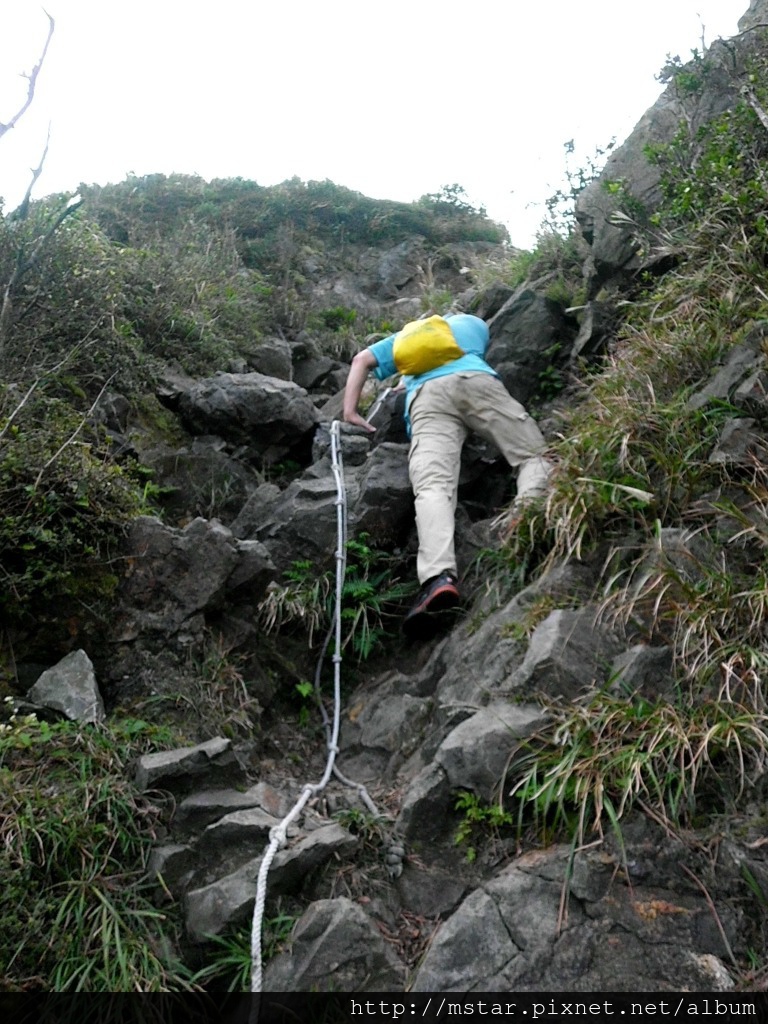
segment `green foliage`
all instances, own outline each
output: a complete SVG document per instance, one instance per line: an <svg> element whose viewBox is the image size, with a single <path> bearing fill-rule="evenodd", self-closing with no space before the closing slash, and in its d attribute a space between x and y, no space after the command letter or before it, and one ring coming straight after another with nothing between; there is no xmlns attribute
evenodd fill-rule
<svg viewBox="0 0 768 1024"><path fill-rule="evenodd" d="M466 846L465 855L468 862L472 863L477 859L479 845L498 840L503 832L514 826L515 820L511 813L505 810L501 803L485 804L474 793L463 791L458 794L454 807L464 815L455 834L454 841L456 845Z"/></svg>
<svg viewBox="0 0 768 1024"><path fill-rule="evenodd" d="M190 175L152 175L139 178L131 176L124 182L102 188L92 186L81 189L87 205L109 236L123 245L144 247L148 234L166 233L181 222L193 219L198 223L217 230L236 226L238 250L247 268L261 270L275 286L279 283L280 264L279 241L288 227L297 256L309 238L342 251L345 245L367 246L400 242L406 235L420 235L434 244L471 239L499 242L506 240L505 228L487 219L484 210L460 206L461 195L456 193L456 202L408 204L370 198L327 180L305 182L295 177L275 186L265 187L241 178L206 182Z"/></svg>
<svg viewBox="0 0 768 1024"><path fill-rule="evenodd" d="M517 762L511 794L521 802L520 818L574 828L580 844L593 832L602 836L606 822L613 828L637 806L679 827L692 825L701 800L715 800L718 806L733 807L741 794L752 786L763 771L768 757L768 720L758 688L725 688L715 698L704 699L691 706L688 700L675 703L597 694L569 705L549 704L551 723L530 742L529 753Z"/></svg>
<svg viewBox="0 0 768 1024"><path fill-rule="evenodd" d="M346 548L346 568L341 595L342 648L351 645L359 660L365 660L389 634L386 621L397 604L415 592L415 584L398 579L396 561L391 555L369 546L367 534L361 534L357 540L348 540ZM317 630L329 628L335 605L335 572L319 572L310 561L298 561L284 574L287 581L284 585L272 584L258 608L259 620L268 632L300 623L308 635L310 647Z"/></svg>
<svg viewBox="0 0 768 1024"><path fill-rule="evenodd" d="M0 988L7 991L26 990L112 992L189 990L189 975L172 954L176 923L170 911L162 912L151 902L149 887L144 879L147 854L159 823L159 809L135 793L126 778L129 760L141 750L154 749L153 729L131 719L116 728L80 726L68 722L49 725L29 716L19 720L13 716L0 729L0 961L3 965Z"/></svg>
<svg viewBox="0 0 768 1024"><path fill-rule="evenodd" d="M690 113L671 142L649 146L645 154L661 170L664 204L653 220L656 224L671 229L684 225L695 233L715 231L722 236L739 224L749 225L751 238L739 241L757 256L765 256L767 236L765 166L768 149L764 123L768 91L766 83L767 60L764 56L752 57L741 99L728 110L692 130L698 95L710 70L707 60L694 52L694 60L684 67L677 62L672 65L670 72L686 109L685 97L689 96Z"/></svg>
<svg viewBox="0 0 768 1024"><path fill-rule="evenodd" d="M208 963L193 975L192 982L212 991L240 992L250 992L251 978L251 934L249 929L240 929L229 934L209 937L207 955ZM266 963L284 949L287 944L297 920L295 916L279 911L272 917L265 917L263 921L262 946L262 963Z"/></svg>
<svg viewBox="0 0 768 1024"><path fill-rule="evenodd" d="M318 316L322 324L328 329L335 332L345 327L349 327L353 325L357 317L356 310L340 306L321 311Z"/></svg>
<svg viewBox="0 0 768 1024"><path fill-rule="evenodd" d="M62 399L43 397L42 388L22 406L17 392L7 387L0 390L0 404L4 414L0 419L0 564L4 582L0 604L6 624L60 614L62 606L68 607L73 621L113 593L119 573L117 548L125 526L140 509L140 491L128 468L115 463L107 443Z"/></svg>

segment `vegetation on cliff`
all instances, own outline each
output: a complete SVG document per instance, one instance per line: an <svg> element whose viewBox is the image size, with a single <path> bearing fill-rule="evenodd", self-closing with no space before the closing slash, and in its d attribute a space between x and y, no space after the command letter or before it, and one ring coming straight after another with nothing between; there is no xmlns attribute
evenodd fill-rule
<svg viewBox="0 0 768 1024"><path fill-rule="evenodd" d="M670 700L600 693L575 704L552 705L552 725L532 740L531 757L495 820L541 842L564 835L576 843L610 828L620 833L622 817L638 807L672 830L707 829L748 800L768 764L768 723L764 695L768 478L761 458L737 465L710 458L726 421L739 414L727 401L690 402L728 351L768 319L768 245L764 68L755 67L752 86L739 105L692 136L683 130L671 146L648 153L664 169L664 204L652 217L628 203L641 245L668 256L672 270L636 281L623 309L623 325L604 361L584 368L561 404L556 479L549 499L526 510L495 560L500 586L519 588L554 564L576 559L600 566L602 613L631 639L673 648L676 691ZM48 622L48 657L108 617L121 531L152 500L146 472L129 453L117 452L95 410L107 390L143 397L168 362L191 374L207 374L249 354L262 337L298 326L306 254L393 243L415 233L438 245L469 240L500 242L504 232L466 204L454 187L410 205L373 201L328 182L287 182L270 190L242 180L206 183L196 178L155 176L82 191L80 208L62 220L63 196L0 217L0 287L6 288L0 325L0 570L3 576L2 694L17 691L10 665L29 623ZM138 751L171 744L178 738L132 718L102 730L14 720L0 733L0 783L3 793L1 989L181 990L200 982L176 956L174 911L159 912L138 883L157 821L158 809L137 799L123 779L126 761ZM573 296L579 245L575 231L543 235L535 251L493 271L509 280L538 279ZM695 540L697 555L681 566L666 543L672 530ZM324 323L331 336L342 322L361 341L372 325L338 310ZM472 805L473 824L491 815ZM144 396L145 417L160 416Z"/></svg>

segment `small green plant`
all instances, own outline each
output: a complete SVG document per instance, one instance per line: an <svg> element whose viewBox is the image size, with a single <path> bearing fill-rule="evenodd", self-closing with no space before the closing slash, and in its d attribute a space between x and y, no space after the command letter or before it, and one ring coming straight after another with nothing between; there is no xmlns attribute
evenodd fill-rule
<svg viewBox="0 0 768 1024"><path fill-rule="evenodd" d="M302 702L299 712L299 725L305 728L308 724L310 719L310 699L314 697L315 687L310 681L302 681L295 685L295 690L300 697Z"/></svg>
<svg viewBox="0 0 768 1024"><path fill-rule="evenodd" d="M196 985L231 992L249 992L251 981L251 934L249 929L240 929L229 934L208 936L210 962L192 976L191 981ZM298 918L279 910L273 917L264 917L262 924L262 962L265 964L284 949Z"/></svg>
<svg viewBox="0 0 768 1024"><path fill-rule="evenodd" d="M342 645L350 644L360 660L366 660L388 633L386 622L390 607L415 593L415 584L402 581L395 576L395 560L389 555L368 545L368 534L361 534L359 539L347 541L347 569L342 590L342 603L341 616L346 632Z"/></svg>
<svg viewBox="0 0 768 1024"><path fill-rule="evenodd" d="M360 660L366 660L388 633L386 622L391 608L416 591L413 583L400 581L395 574L396 561L393 557L369 545L367 534L361 534L359 538L348 541L346 546L347 560L341 596L340 612L344 634L341 645L345 648L350 645ZM283 585L272 584L258 608L258 617L269 632L301 622L307 632L311 646L317 631L330 625L335 603L334 574L328 571L319 574L311 561L297 561L285 575L288 581Z"/></svg>
<svg viewBox="0 0 768 1024"><path fill-rule="evenodd" d="M321 311L318 315L320 322L329 330L336 332L346 327L351 327L355 322L357 318L357 314L356 310L341 306Z"/></svg>
<svg viewBox="0 0 768 1024"><path fill-rule="evenodd" d="M498 840L502 832L515 825L515 819L500 803L484 804L475 794L468 791L461 791L458 796L454 806L456 810L462 812L463 816L454 837L455 845L466 846L465 855L466 859L470 864L476 860L480 843Z"/></svg>
<svg viewBox="0 0 768 1024"><path fill-rule="evenodd" d="M380 848L386 840L391 822L384 818L356 808L347 808L334 814L335 819L352 834L359 837L365 847Z"/></svg>

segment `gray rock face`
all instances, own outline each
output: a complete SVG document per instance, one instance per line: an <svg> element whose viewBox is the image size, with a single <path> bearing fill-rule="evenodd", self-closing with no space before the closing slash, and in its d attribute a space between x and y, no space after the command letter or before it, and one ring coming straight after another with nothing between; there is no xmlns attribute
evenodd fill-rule
<svg viewBox="0 0 768 1024"><path fill-rule="evenodd" d="M578 330L576 322L565 315L558 304L527 288L514 294L489 321L490 341L488 360L498 373L511 394L524 405L528 405L531 400L541 389L543 375L565 365Z"/></svg>
<svg viewBox="0 0 768 1024"><path fill-rule="evenodd" d="M414 980L413 991L630 991L711 988L717 972L725 972L722 960L728 952L705 901L691 891L643 885L630 889L617 879L604 854L582 854L577 857L578 866L570 883L565 870L569 852L557 848L526 855L471 893L437 933ZM567 914L562 913L565 893Z"/></svg>
<svg viewBox="0 0 768 1024"><path fill-rule="evenodd" d="M621 650L621 643L608 629L597 624L594 609L584 608L576 610L555 610L533 632L523 663L509 678L506 685L510 691L518 693L539 693L554 697L573 698L594 687L599 687L607 680L613 660Z"/></svg>
<svg viewBox="0 0 768 1024"><path fill-rule="evenodd" d="M93 665L85 651L79 650L68 655L53 667L43 672L28 692L27 699L33 703L61 712L70 720L94 723L103 721L105 717L104 703L97 684Z"/></svg>
<svg viewBox="0 0 768 1024"><path fill-rule="evenodd" d="M318 418L315 407L305 390L294 383L256 373L234 374L223 373L195 383L178 397L178 411L187 428L194 434L213 434L243 445L266 462L275 462L289 454L304 438L310 438Z"/></svg>
<svg viewBox="0 0 768 1024"><path fill-rule="evenodd" d="M643 266L644 255L640 252L635 230L631 223L614 218L619 206L617 198L604 187L607 182L621 182L626 192L650 214L657 210L661 198L660 169L649 161L645 149L650 145L671 143L684 120L688 125L691 137L709 120L733 106L738 100L749 53L758 44L757 33L744 31L766 20L763 0L756 0L739 24L742 32L733 45L716 41L707 52L707 73L700 76L699 88L692 92L678 91L673 80L655 104L646 111L624 143L613 151L606 162L603 172L580 193L576 206L576 217L585 238L591 247L591 261L589 297L595 297L601 286L628 271L635 272Z"/></svg>
<svg viewBox="0 0 768 1024"><path fill-rule="evenodd" d="M185 793L194 787L198 789L205 787L218 788L225 784L243 783L247 778L232 748L231 741L223 738L216 738L195 746L143 755L138 761L134 773L134 783L142 793L154 789L167 789L177 793Z"/></svg>
<svg viewBox="0 0 768 1024"><path fill-rule="evenodd" d="M187 935L194 941L203 941L207 936L218 935L227 928L244 924L253 912L262 853L267 843L260 843L260 855L247 861L231 873L217 878L212 883L188 892L185 899ZM300 888L306 877L334 857L342 857L356 847L357 840L338 824L328 824L317 829L287 848L280 849L275 855L268 877L268 893L273 894L296 892Z"/></svg>
<svg viewBox="0 0 768 1024"><path fill-rule="evenodd" d="M267 991L348 991L389 992L402 990L404 970L397 958L362 908L344 896L337 899L316 901L295 926L291 952L277 957L267 965L263 985Z"/></svg>
<svg viewBox="0 0 768 1024"><path fill-rule="evenodd" d="M120 599L123 610L120 638L125 641L144 636L168 639L183 630L200 631L204 624L204 614L222 607L225 598L247 586L251 600L257 600L277 573L266 550L258 542L237 540L222 523L197 518L181 530L168 527L153 517L140 517L133 522L127 545L127 573L121 588Z"/></svg>

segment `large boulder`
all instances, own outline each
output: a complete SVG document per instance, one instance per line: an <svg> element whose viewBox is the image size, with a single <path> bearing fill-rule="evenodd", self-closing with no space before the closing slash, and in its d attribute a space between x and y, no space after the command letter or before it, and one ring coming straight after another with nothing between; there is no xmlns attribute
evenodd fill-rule
<svg viewBox="0 0 768 1024"><path fill-rule="evenodd" d="M119 592L120 611L115 639L125 642L139 638L154 639L164 644L181 633L200 633L205 626L206 616L223 608L226 598L247 588L250 601L257 601L276 574L267 550L255 541L240 541L220 522L197 518L181 530L167 526L155 518L144 516L133 521L126 545L126 573Z"/></svg>
<svg viewBox="0 0 768 1024"><path fill-rule="evenodd" d="M43 672L27 694L27 699L34 704L61 712L68 719L80 722L94 723L103 721L105 717L105 708L97 683L93 664L84 650L78 650L68 655L51 668Z"/></svg>
<svg viewBox="0 0 768 1024"><path fill-rule="evenodd" d="M656 841L636 848L628 834L624 858L602 845L574 855L562 846L525 854L470 893L453 915L442 924L416 974L412 991L568 991L572 992L721 990L734 985L724 964L743 924L740 914L727 907L716 919L706 896L685 874L681 865L688 856L679 842L656 835ZM657 857L654 872L644 875L649 854ZM627 882L624 873L628 864L631 877Z"/></svg>
<svg viewBox="0 0 768 1024"><path fill-rule="evenodd" d="M498 373L512 396L525 406L541 392L547 377L566 363L578 329L577 321L563 313L561 305L525 287L513 295L489 321L490 341L487 359Z"/></svg>
<svg viewBox="0 0 768 1024"><path fill-rule="evenodd" d="M267 991L279 992L344 991L398 992L403 990L404 968L373 922L358 904L343 896L336 899L320 900L311 905L294 929L291 953L281 954L268 964L265 973L265 987Z"/></svg>
<svg viewBox="0 0 768 1024"><path fill-rule="evenodd" d="M305 390L294 383L258 373L219 373L213 377L194 383L178 394L176 408L186 428L193 434L218 435L230 442L245 446L253 457L268 463L276 462L309 446L318 417L315 406Z"/></svg>
<svg viewBox="0 0 768 1024"><path fill-rule="evenodd" d="M671 143L682 126L686 125L691 139L695 139L697 131L710 120L732 107L739 99L749 57L761 44L759 33L746 31L766 21L764 0L755 0L740 23L741 35L727 44L720 41L714 43L704 57L704 64L689 63L684 70L693 77L695 88L680 89L672 72L668 86L656 102L647 110L624 143L610 155L601 174L580 193L576 205L576 217L584 237L591 247L591 258L588 268L590 297L594 297L605 283L642 269L647 258L640 248L635 227L626 218L616 217L622 202L621 191L641 207L646 215L657 211L662 197L660 168L648 159L648 146ZM606 183L621 182L620 192L606 189Z"/></svg>

